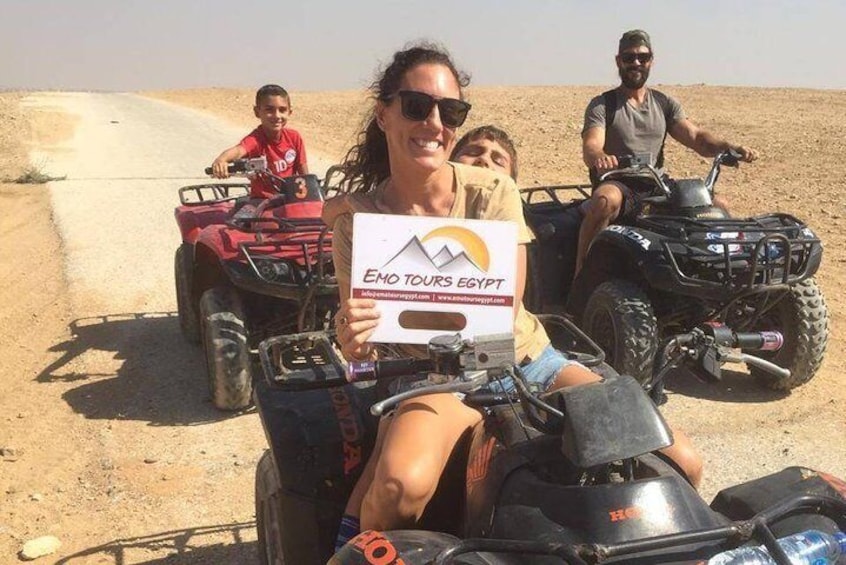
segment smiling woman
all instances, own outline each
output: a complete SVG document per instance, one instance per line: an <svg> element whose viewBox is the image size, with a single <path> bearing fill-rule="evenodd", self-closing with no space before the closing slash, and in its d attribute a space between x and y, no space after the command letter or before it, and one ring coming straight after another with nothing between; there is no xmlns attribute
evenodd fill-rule
<svg viewBox="0 0 846 565"><path fill-rule="evenodd" d="M337 341L345 358L355 360L376 359L376 349L369 341L380 321L380 313L373 298L350 298L353 227L352 215L358 212L507 221L516 224L517 244L516 287L513 300L515 354L529 383L541 389L595 381L600 378L553 348L541 322L521 305L526 275L526 245L532 238L523 218L521 197L512 178L485 168L447 161L456 143L456 130L466 118L471 106L463 101L463 88L468 82L443 49L432 45L420 45L398 52L371 89L375 103L356 146L351 149L343 166L346 173L347 193L327 203L322 217L333 229L333 258L342 301L336 319ZM365 529L386 530L411 526L419 520L437 488L441 473L463 435L481 420L481 415L452 394L432 394L399 404L395 414L381 420L375 448L348 502L338 539L339 546L357 532L358 523ZM427 233L436 250L442 248L437 239L459 243L466 255L484 271L490 258L485 242L458 225ZM426 357L426 345L394 344L402 354ZM469 289L497 283L499 279L466 278L457 285ZM689 452L693 475L698 473L699 460ZM507 392L516 386L509 378L500 383ZM408 323L419 321L413 311ZM356 236L367 239L367 232Z"/></svg>

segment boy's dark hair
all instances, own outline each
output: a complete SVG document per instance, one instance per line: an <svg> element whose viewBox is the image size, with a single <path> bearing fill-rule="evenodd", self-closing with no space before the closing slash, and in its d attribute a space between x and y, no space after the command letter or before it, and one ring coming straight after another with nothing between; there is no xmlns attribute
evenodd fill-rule
<svg viewBox="0 0 846 565"><path fill-rule="evenodd" d="M511 176L516 182L518 171L518 162L517 153L512 140L504 130L492 125L485 125L473 129L464 134L457 143L451 154L452 161L466 145L475 140L482 138L499 144L507 151L511 160Z"/></svg>
<svg viewBox="0 0 846 565"><path fill-rule="evenodd" d="M281 86L274 84L267 84L257 90L255 98L255 105L260 106L263 99L269 96L283 96L290 105L290 97L287 91Z"/></svg>
<svg viewBox="0 0 846 565"><path fill-rule="evenodd" d="M366 115L356 143L346 154L342 166L345 178L342 183L346 191L352 192L356 191L367 192L379 183L390 176L387 142L384 132L379 128L376 119L376 109L375 104ZM369 87L373 101L389 102L397 92L406 73L419 65L426 64L442 65L448 68L458 84L463 100L463 88L469 84L469 75L458 70L447 50L438 44L420 41L394 53L392 61L380 72L377 78Z"/></svg>

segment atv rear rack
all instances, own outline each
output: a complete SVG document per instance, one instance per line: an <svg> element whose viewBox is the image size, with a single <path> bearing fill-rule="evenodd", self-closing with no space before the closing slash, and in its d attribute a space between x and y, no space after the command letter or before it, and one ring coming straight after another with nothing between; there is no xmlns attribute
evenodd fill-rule
<svg viewBox="0 0 846 565"><path fill-rule="evenodd" d="M246 183L213 183L207 184L192 185L179 188L179 198L182 206L199 206L232 201L238 198L248 196L250 192L250 184Z"/></svg>
<svg viewBox="0 0 846 565"><path fill-rule="evenodd" d="M752 293L778 286L792 285L813 275L819 267L821 256L821 242L805 224L789 214L771 214L747 219L698 220L674 216L645 217L638 222L639 227L666 232L668 225L675 226L676 236L660 242L670 264L672 274L678 284L687 287L733 292Z"/></svg>
<svg viewBox="0 0 846 565"><path fill-rule="evenodd" d="M689 532L659 536L621 543L609 544L570 544L549 542L480 538L462 540L443 550L433 561L433 565L445 565L453 562L457 556L478 552L542 555L559 557L570 565L588 565L606 562L612 560L623 563L622 558L650 552L650 562L661 563L660 555L652 552L666 551L670 553L684 549L688 546L710 542L722 542L722 546L711 548L721 551L737 547L745 542L754 540L764 545L778 565L791 565L790 561L778 543L770 526L783 518L804 512L824 515L836 522L841 529L846 528L846 500L824 495L798 495L770 507L748 520L732 522L725 526ZM697 559L705 560L713 555L702 555L696 554Z"/></svg>
<svg viewBox="0 0 846 565"><path fill-rule="evenodd" d="M568 200L571 202L580 199L590 199L590 193L591 185L587 184L564 184L560 185L555 185L521 188L519 192L524 201L525 205L537 205L547 200L536 200L536 196L542 194L546 195L549 202L562 206L566 206L569 202L564 200L560 197L560 193L566 194L574 192L579 196Z"/></svg>

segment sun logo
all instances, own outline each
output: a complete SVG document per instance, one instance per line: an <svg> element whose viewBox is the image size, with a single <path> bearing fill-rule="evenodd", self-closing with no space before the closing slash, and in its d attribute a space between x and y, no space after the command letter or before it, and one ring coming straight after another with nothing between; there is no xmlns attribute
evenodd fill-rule
<svg viewBox="0 0 846 565"><path fill-rule="evenodd" d="M442 273L464 272L471 270L486 272L490 269L490 253L484 241L474 232L466 228L455 226L445 226L434 229L421 238L415 236L382 267L389 266L398 267L404 264L415 267L433 268Z"/></svg>

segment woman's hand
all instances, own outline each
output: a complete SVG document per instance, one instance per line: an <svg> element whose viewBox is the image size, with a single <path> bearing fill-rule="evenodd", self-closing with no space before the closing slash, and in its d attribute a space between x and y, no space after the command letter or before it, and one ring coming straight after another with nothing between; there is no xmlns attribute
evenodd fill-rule
<svg viewBox="0 0 846 565"><path fill-rule="evenodd" d="M371 299L358 299L352 298L343 302L335 317L335 324L337 332L337 340L341 348L342 355L349 360L366 360L372 358L375 350L367 341L373 333L379 322L380 314L376 308L376 302Z"/></svg>

